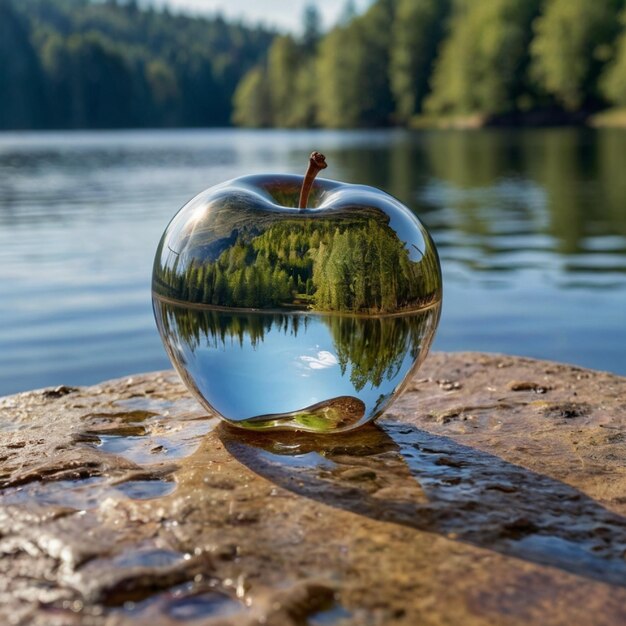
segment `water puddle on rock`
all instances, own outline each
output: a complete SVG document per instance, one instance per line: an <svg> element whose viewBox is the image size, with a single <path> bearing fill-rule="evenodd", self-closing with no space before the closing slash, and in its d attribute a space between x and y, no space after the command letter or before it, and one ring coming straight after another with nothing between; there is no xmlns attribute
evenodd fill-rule
<svg viewBox="0 0 626 626"><path fill-rule="evenodd" d="M319 612L309 617L307 621L307 626L339 626L352 617L352 613L340 605L335 605L335 606L327 610Z"/></svg>
<svg viewBox="0 0 626 626"><path fill-rule="evenodd" d="M178 552L162 548L158 548L151 545L135 547L132 552L124 552L112 558L109 562L110 566L117 568L135 568L139 567L154 568L164 568L172 566L184 559L184 555Z"/></svg>
<svg viewBox="0 0 626 626"><path fill-rule="evenodd" d="M175 481L153 480L136 480L122 483L116 486L117 490L129 498L137 500L147 500L166 496L174 492L176 485Z"/></svg>
<svg viewBox="0 0 626 626"><path fill-rule="evenodd" d="M127 602L118 609L114 609L112 613L123 614L145 624L151 616L164 615L175 621L185 623L218 618L231 617L247 611L246 607L239 601L216 589L196 590L193 583L185 583L139 602Z"/></svg>
<svg viewBox="0 0 626 626"><path fill-rule="evenodd" d="M81 430L74 434L75 447L96 451L72 455L67 462L59 462L52 467L42 466L38 480L30 480L25 484L5 489L0 497L0 504L8 505L17 504L24 505L59 506L84 511L96 509L106 498L144 500L166 497L175 491L176 483L171 476L176 462L194 453L204 435L216 425L216 419L202 417L197 407L190 415L178 416L168 415L169 411L159 411L161 403L153 402L147 411L145 399L140 402L125 401L125 410L88 414L84 416Z"/></svg>
<svg viewBox="0 0 626 626"><path fill-rule="evenodd" d="M101 505L104 499L114 497L126 497L138 500L144 500L167 496L176 489L176 483L171 480L130 480L113 486L105 477L94 477L77 480L64 480L45 482L34 482L26 485L5 490L0 497L0 505L29 504L36 503L43 506L61 506L83 511L94 509Z"/></svg>
<svg viewBox="0 0 626 626"><path fill-rule="evenodd" d="M209 592L198 595L171 601L165 608L165 613L171 618L182 621L204 619L208 617L222 617L231 616L241 612L243 608L239 603L224 595L216 592Z"/></svg>
<svg viewBox="0 0 626 626"><path fill-rule="evenodd" d="M139 465L147 465L167 461L174 461L188 456L196 450L202 437L216 425L217 419L204 416L179 417L170 415L169 411L155 411L137 408L138 403L132 403L132 399L124 402L125 410L111 413L93 414L86 416L84 434L93 438L93 443L103 452L120 456ZM158 404L154 403L153 409L158 409Z"/></svg>
<svg viewBox="0 0 626 626"><path fill-rule="evenodd" d="M198 446L201 438L211 429L211 425L205 419L169 425L165 423L154 424L149 428L127 434L96 434L96 430L89 430L89 434L95 435L99 440L96 444L100 451L120 456L140 465L148 465L161 462L178 460L186 457L193 453Z"/></svg>
<svg viewBox="0 0 626 626"><path fill-rule="evenodd" d="M100 504L105 493L109 494L110 490L105 479L100 477L96 477L80 480L62 480L51 482L33 482L26 485L5 490L0 497L0 505L29 504L35 502L40 505L47 506L64 506L80 510L84 510L96 508Z"/></svg>

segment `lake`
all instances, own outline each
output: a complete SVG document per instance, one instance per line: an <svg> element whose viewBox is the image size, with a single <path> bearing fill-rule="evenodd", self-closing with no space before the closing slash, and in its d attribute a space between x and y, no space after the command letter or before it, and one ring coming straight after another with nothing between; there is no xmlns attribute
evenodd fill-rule
<svg viewBox="0 0 626 626"><path fill-rule="evenodd" d="M289 131L199 130L0 134L0 395L43 386L88 384L132 373L170 367L154 323L150 298L150 280L154 250L167 223L184 202L208 186L239 175L269 171L303 173L312 149L325 152L329 165L327 177L382 187L414 209L433 234L442 259L445 303L434 349L501 352L551 359L626 374L626 130L535 129L463 131Z"/></svg>

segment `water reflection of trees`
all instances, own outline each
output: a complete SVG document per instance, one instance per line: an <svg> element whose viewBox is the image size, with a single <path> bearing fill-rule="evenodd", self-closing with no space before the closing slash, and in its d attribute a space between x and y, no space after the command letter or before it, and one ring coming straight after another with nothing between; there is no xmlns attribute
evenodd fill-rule
<svg viewBox="0 0 626 626"><path fill-rule="evenodd" d="M606 219L612 226L612 232L626 238L626 177L624 173L626 169L626 130L619 131L606 129L598 133L598 159L597 168L598 182L601 192L601 203L606 212Z"/></svg>
<svg viewBox="0 0 626 626"><path fill-rule="evenodd" d="M273 308L286 305L328 311L380 313L394 312L428 304L440 298L440 277L436 254L429 248L420 261L411 260L408 248L385 222L371 218L354 220L288 220L273 224L260 234L239 233L215 260L203 257L200 250L181 268L178 259L170 266L156 268L153 284L155 293L181 301L239 308Z"/></svg>
<svg viewBox="0 0 626 626"><path fill-rule="evenodd" d="M364 388L368 384L377 388L386 380L391 380L399 374L405 358L415 359L429 347L438 321L439 307L435 306L410 315L374 317L339 315L327 315L313 316L305 314L227 312L215 309L186 307L169 303L155 297L155 307L160 327L172 346L181 342L192 352L206 348L223 349L229 346L243 347L248 343L254 348L265 340L270 332L296 336L300 333L305 335L310 324L321 323L328 327L342 374L350 370L350 379L356 390Z"/></svg>
<svg viewBox="0 0 626 626"><path fill-rule="evenodd" d="M554 252L567 255L587 250L586 237L626 235L626 212L623 207L626 188L626 133L617 130L548 129L457 131L436 131L397 135L386 144L382 143L365 154L347 149L335 157L348 164L350 175L375 183L404 202L419 215L428 226L432 216L433 229L451 230L456 234L468 234L470 238L457 237L454 244L475 247L480 250L466 262L472 263L482 252L488 256L502 251L496 241L503 233L528 238L533 235L543 235L554 238ZM383 160L393 163L393 167L379 167ZM437 215L444 208L446 216Z"/></svg>

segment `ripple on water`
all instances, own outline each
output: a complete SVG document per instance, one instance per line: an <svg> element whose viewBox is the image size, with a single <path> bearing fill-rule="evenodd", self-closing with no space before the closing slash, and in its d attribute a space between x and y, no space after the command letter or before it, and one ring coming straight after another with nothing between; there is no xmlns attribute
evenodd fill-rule
<svg viewBox="0 0 626 626"><path fill-rule="evenodd" d="M139 602L127 602L119 609L114 609L114 613L122 613L134 617L139 617L144 614L163 614L176 621L185 622L215 618L229 617L246 612L246 608L237 600L218 590L197 591L192 583L186 583L177 586Z"/></svg>
<svg viewBox="0 0 626 626"><path fill-rule="evenodd" d="M118 435L96 434L99 440L98 449L104 452L121 456L135 463L142 465L148 465L164 461L180 459L190 455L197 449L201 439L215 424L210 420L173 421L170 424L166 418L159 420L158 424L153 424L134 435Z"/></svg>

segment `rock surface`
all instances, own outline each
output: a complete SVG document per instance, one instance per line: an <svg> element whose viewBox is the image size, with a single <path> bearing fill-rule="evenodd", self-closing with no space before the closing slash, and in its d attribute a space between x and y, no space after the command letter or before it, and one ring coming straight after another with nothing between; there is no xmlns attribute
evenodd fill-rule
<svg viewBox="0 0 626 626"><path fill-rule="evenodd" d="M622 625L626 618L626 378L547 362L480 354L434 354L426 362L403 397L375 425L344 436L313 437L286 433L248 435L221 425L202 411L171 372L148 374L79 389L64 387L20 394L0 400L0 624L66 625L172 624L241 625L455 625L463 624Z"/></svg>

